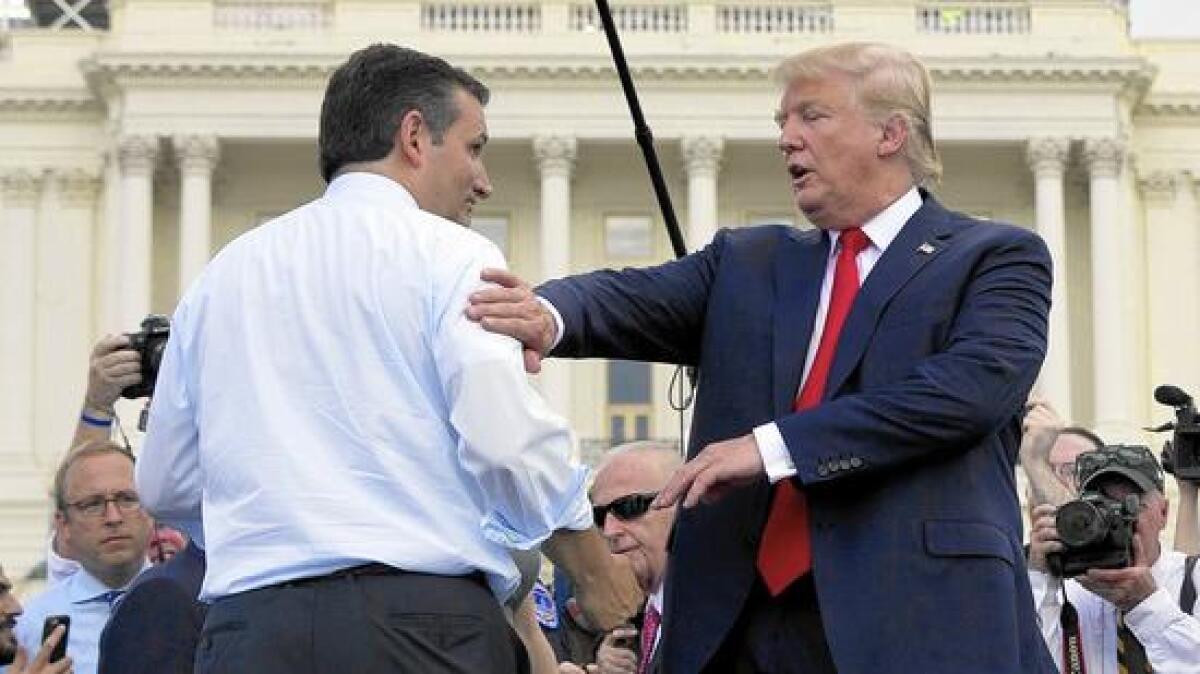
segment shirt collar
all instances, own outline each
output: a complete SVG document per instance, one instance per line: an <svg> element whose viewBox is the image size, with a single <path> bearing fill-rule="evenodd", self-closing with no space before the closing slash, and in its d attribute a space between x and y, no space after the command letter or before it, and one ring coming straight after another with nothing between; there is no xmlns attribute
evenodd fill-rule
<svg viewBox="0 0 1200 674"><path fill-rule="evenodd" d="M350 195L356 200L367 200L386 209L404 209L419 208L413 196L404 186L392 179L379 174L364 172L349 172L336 177L326 189L325 196L331 198L345 198Z"/></svg>
<svg viewBox="0 0 1200 674"><path fill-rule="evenodd" d="M664 592L664 585L660 584L658 588L652 593L650 595L647 601L647 608L653 607L656 610L662 615Z"/></svg>
<svg viewBox="0 0 1200 674"><path fill-rule="evenodd" d="M902 228L920 208L923 202L915 185L893 202L889 206L862 225L862 230L869 237L871 244L882 254L899 233ZM834 253L840 230L830 232L831 236L830 255Z"/></svg>
<svg viewBox="0 0 1200 674"><path fill-rule="evenodd" d="M78 571L65 581L68 598L74 604L92 601L114 590L126 590L139 575L152 565L146 560L141 570L123 586L119 588L110 588L89 572L81 565Z"/></svg>

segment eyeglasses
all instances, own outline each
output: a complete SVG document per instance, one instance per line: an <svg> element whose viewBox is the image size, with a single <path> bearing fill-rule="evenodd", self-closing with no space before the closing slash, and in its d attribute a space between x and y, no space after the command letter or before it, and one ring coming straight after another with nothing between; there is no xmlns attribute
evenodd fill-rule
<svg viewBox="0 0 1200 674"><path fill-rule="evenodd" d="M1074 484L1076 476L1076 461L1067 461L1069 462L1052 463L1051 467L1056 476L1065 483L1070 484Z"/></svg>
<svg viewBox="0 0 1200 674"><path fill-rule="evenodd" d="M96 518L103 516L107 509L109 503L115 504L120 512L126 514L131 514L140 510L140 500L137 494L131 491L123 491L107 497L98 495L74 502L67 503L66 505L77 510L85 517Z"/></svg>
<svg viewBox="0 0 1200 674"><path fill-rule="evenodd" d="M638 518L645 514L659 493L636 493L617 498L605 505L599 506L593 506L593 519L598 528L603 529L607 515L611 512L618 520L627 522Z"/></svg>

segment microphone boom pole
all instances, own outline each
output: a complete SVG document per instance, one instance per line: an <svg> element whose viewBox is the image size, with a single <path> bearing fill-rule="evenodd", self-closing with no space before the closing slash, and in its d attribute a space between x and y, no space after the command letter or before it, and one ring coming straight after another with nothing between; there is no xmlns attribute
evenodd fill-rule
<svg viewBox="0 0 1200 674"><path fill-rule="evenodd" d="M686 245L675 215L669 193L665 184L654 146L652 133L645 121L607 0L596 0L598 12L634 125L635 138L642 152L675 256L682 257L687 254Z"/></svg>

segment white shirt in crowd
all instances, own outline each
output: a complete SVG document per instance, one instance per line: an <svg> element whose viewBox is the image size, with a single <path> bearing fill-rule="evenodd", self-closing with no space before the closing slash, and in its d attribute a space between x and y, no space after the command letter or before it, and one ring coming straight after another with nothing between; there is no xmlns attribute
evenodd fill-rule
<svg viewBox="0 0 1200 674"><path fill-rule="evenodd" d="M137 490L154 516L194 532L202 511L208 570L200 596L210 599L375 561L410 571L457 575L482 571L501 600L517 586L518 573L506 549L534 547L557 528L587 529L591 515L585 491L586 469L567 460L572 442L566 421L552 413L527 382L518 341L485 331L464 316L468 295L480 287L481 268L506 266L499 249L477 233L419 209L412 196L396 182L376 174L352 173L337 177L320 198L239 237L216 256L178 304L156 386L145 444L137 465Z"/></svg>
<svg viewBox="0 0 1200 674"><path fill-rule="evenodd" d="M1125 615L1125 623L1143 646L1155 674L1195 674L1200 671L1200 620L1183 612L1179 606L1186 557L1182 553L1164 550L1151 570L1158 589ZM1043 635L1059 671L1063 671L1062 590L1064 585L1068 599L1077 612L1082 650L1088 674L1118 674L1117 657L1117 610L1114 605L1085 589L1076 580L1062 580L1030 568L1029 575ZM1200 588L1200 565L1194 572L1194 580Z"/></svg>

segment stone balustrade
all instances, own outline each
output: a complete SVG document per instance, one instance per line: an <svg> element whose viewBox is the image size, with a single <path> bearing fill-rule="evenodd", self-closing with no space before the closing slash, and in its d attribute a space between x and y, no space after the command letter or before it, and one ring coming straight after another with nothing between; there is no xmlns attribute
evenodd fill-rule
<svg viewBox="0 0 1200 674"><path fill-rule="evenodd" d="M918 32L944 34L1000 35L1029 33L1032 29L1031 12L1028 2L977 2L948 2L922 3L916 6L915 11Z"/></svg>

